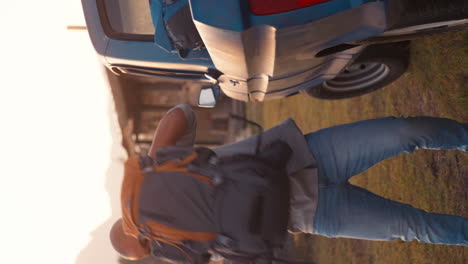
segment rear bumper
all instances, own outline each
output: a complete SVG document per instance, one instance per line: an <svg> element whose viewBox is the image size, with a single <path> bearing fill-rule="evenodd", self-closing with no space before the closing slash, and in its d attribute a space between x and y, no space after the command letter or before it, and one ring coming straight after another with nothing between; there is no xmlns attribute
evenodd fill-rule
<svg viewBox="0 0 468 264"><path fill-rule="evenodd" d="M324 57L316 57L317 53L324 49L340 44L374 36L384 32L387 27L386 7L384 2L370 2L358 6L312 22L284 27L277 27L261 25L253 25L249 28L241 31L226 29L207 24L197 20L196 8L193 9L195 24L209 52L214 64L218 70L225 74L219 79L221 89L229 96L242 101L252 101L253 93L264 92L263 100L282 97L333 78L352 61L353 57L359 53L364 47L360 46ZM265 91L259 91L257 83L252 88L252 81L266 74L269 79ZM250 34L257 28L266 28L270 35L265 37L260 34ZM268 38L271 42L264 42Z"/></svg>

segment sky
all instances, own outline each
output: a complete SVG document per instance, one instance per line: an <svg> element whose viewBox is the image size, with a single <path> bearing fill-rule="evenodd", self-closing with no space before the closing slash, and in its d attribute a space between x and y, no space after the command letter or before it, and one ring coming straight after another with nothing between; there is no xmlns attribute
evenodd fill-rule
<svg viewBox="0 0 468 264"><path fill-rule="evenodd" d="M0 234L1 262L11 264L19 263L82 264L98 263L107 264L117 263L117 256L111 247L106 234L119 213L118 195L126 153L120 145L121 137L110 91L102 66L92 46L87 31L67 31L67 25L85 25L80 0L45 0L41 1L3 1L0 10L1 35L0 40L0 161L0 207L2 211L0 219Z"/></svg>

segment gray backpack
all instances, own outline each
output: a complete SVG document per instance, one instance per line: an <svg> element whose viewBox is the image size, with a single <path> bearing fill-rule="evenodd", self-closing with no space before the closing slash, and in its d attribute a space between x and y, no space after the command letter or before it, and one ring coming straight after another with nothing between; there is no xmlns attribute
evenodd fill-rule
<svg viewBox="0 0 468 264"><path fill-rule="evenodd" d="M174 260L180 263L207 263L211 252L239 262L250 263L270 262L274 260L273 253L274 248L281 248L286 240L289 211L289 183L285 168L292 151L288 145L279 140L265 146L255 154L241 154L220 158L211 150L207 148L168 147L158 150L155 161L148 157L141 157L140 166L145 173L139 199L138 221L141 225L141 236L152 241L152 254L156 257ZM188 235L169 237L172 233L160 233L154 225L150 227L150 222L166 227L192 234L193 238ZM204 238L203 234L215 234L212 239L196 239L197 234ZM154 163L159 164L155 168Z"/></svg>

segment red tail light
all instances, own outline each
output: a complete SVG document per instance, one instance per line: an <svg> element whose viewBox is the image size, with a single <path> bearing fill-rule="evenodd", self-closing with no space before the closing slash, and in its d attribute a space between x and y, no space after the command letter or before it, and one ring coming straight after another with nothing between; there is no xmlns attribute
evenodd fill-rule
<svg viewBox="0 0 468 264"><path fill-rule="evenodd" d="M322 3L330 1L331 0L249 0L250 8L251 12L257 15L267 15L280 13L294 10Z"/></svg>

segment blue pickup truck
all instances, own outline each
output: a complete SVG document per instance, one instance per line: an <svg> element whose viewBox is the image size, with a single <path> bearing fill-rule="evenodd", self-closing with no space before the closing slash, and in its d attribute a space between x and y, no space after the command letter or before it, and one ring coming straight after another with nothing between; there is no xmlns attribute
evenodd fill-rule
<svg viewBox="0 0 468 264"><path fill-rule="evenodd" d="M399 77L407 69L409 54L408 41L418 37L449 31L466 29L468 25L466 0L438 1L364 0L82 0L88 30L95 49L106 66L115 74L142 76L151 78L176 79L200 83L210 90L220 90L229 97L246 102L257 102L299 94L325 99L338 99L358 96L382 88Z"/></svg>

